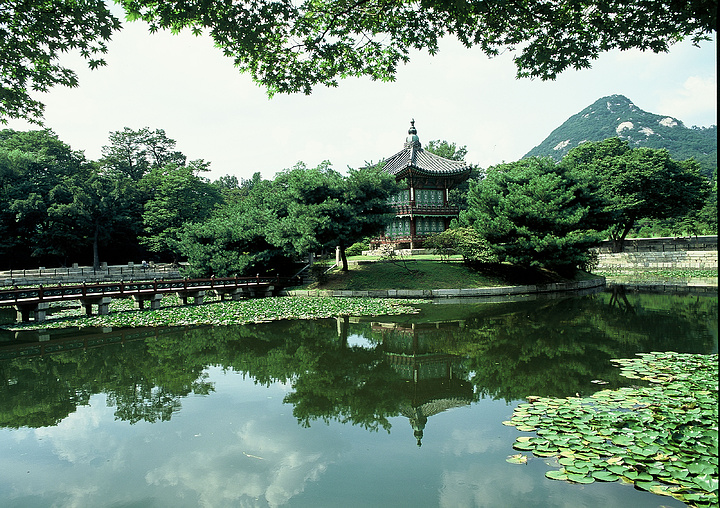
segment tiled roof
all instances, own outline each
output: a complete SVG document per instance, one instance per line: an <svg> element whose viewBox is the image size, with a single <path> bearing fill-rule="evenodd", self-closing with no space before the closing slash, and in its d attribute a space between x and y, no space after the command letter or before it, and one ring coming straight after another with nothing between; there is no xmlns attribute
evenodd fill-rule
<svg viewBox="0 0 720 508"><path fill-rule="evenodd" d="M388 173L397 177L411 170L414 173L419 173L432 176L448 176L461 174L470 171L471 167L464 162L447 159L426 151L422 148L414 124L413 119L403 150L384 160L384 170Z"/></svg>
<svg viewBox="0 0 720 508"><path fill-rule="evenodd" d="M429 175L448 176L470 171L471 167L462 161L457 161L443 158L425 150L416 145L406 146L406 148L385 160L384 170L390 174L397 176L412 168L416 172Z"/></svg>

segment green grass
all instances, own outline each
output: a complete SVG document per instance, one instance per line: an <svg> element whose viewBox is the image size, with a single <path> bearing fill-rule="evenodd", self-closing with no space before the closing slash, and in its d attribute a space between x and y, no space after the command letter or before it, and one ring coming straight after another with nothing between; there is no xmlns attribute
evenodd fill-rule
<svg viewBox="0 0 720 508"><path fill-rule="evenodd" d="M381 261L364 264L350 264L348 273L336 269L328 274L327 282L310 284L308 289L361 290L411 289L419 290L432 289L457 289L557 282L567 281L568 279L552 272L534 269L522 269L505 265L493 265L485 267L482 271L473 270L456 261L442 262L436 259L424 259L413 257L404 261L391 262ZM572 280L587 278L589 274L584 274Z"/></svg>

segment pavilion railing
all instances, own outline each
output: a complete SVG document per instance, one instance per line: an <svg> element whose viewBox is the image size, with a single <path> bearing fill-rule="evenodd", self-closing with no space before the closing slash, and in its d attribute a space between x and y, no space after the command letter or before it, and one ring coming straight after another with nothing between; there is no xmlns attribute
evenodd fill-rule
<svg viewBox="0 0 720 508"><path fill-rule="evenodd" d="M459 207L455 206L436 206L412 204L404 204L402 205L393 205L396 215L425 215L448 216L455 216L459 214Z"/></svg>

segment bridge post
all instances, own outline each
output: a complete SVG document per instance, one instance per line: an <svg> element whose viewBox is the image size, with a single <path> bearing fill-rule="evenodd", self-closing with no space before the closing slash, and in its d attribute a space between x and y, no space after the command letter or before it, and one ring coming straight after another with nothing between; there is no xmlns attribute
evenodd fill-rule
<svg viewBox="0 0 720 508"><path fill-rule="evenodd" d="M109 305L113 299L110 297L94 297L90 298L86 297L81 299L81 303L85 308L87 317L92 315L92 306L97 304L98 308L98 315L105 315L109 314Z"/></svg>
<svg viewBox="0 0 720 508"><path fill-rule="evenodd" d="M138 304L138 308L143 311L144 305L147 300L150 304L150 310L156 310L160 308L160 302L162 298L162 294L151 294L149 295L134 295L133 297Z"/></svg>
<svg viewBox="0 0 720 508"><path fill-rule="evenodd" d="M19 304L15 305L17 313L17 320L21 322L29 322L31 319L37 322L41 322L45 320L47 311L49 307L49 303L39 303L35 304Z"/></svg>
<svg viewBox="0 0 720 508"><path fill-rule="evenodd" d="M190 291L184 290L177 292L178 296L182 299L183 305L187 305L188 301L188 297L193 298L193 305L199 305L203 303L204 297L206 292L204 290L200 290Z"/></svg>

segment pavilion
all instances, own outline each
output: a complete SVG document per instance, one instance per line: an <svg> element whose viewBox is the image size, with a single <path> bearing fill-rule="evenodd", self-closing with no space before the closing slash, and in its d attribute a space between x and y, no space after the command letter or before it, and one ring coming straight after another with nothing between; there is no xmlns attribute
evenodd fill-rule
<svg viewBox="0 0 720 508"><path fill-rule="evenodd" d="M404 189L390 199L395 211L395 219L386 229L384 236L378 238L372 243L379 244L391 244L398 248L419 248L426 237L432 234L442 232L448 228L452 219L458 217L459 209L449 203L449 191L469 178L472 167L463 161L446 159L427 151L422 148L413 119L403 149L399 152L383 161L383 169L403 184Z"/></svg>

